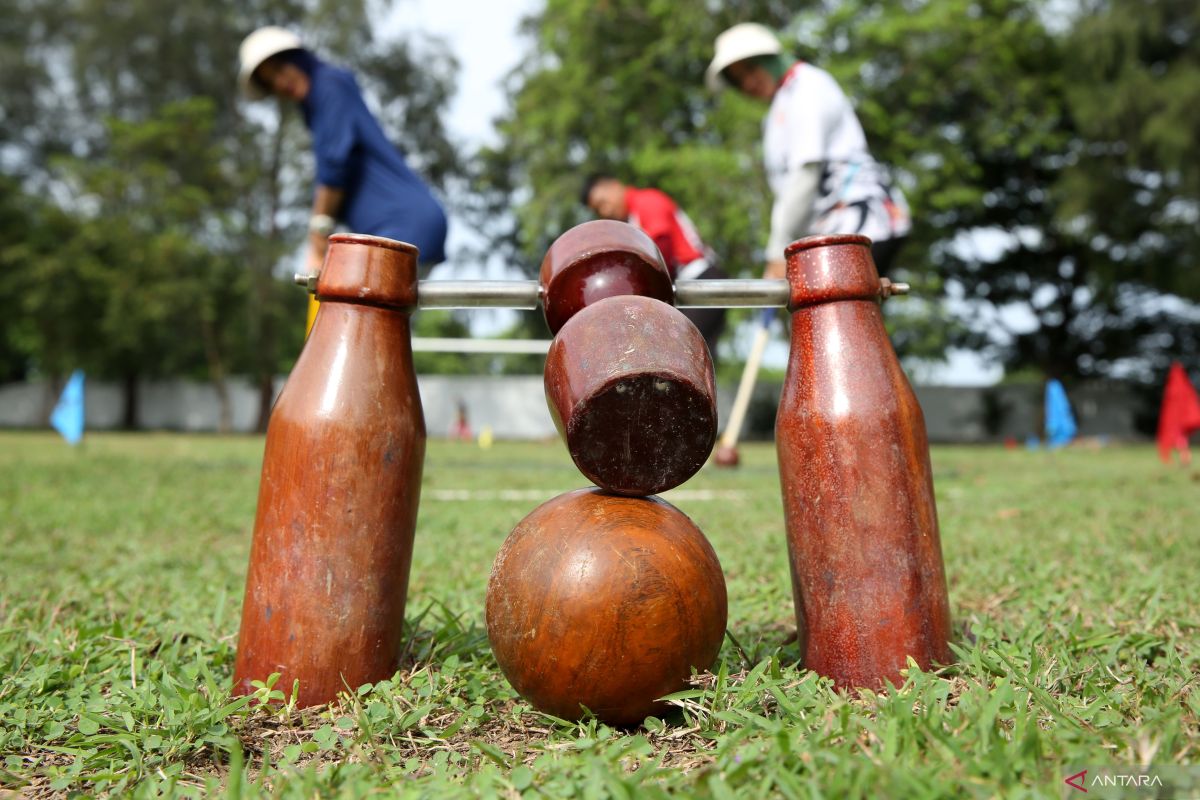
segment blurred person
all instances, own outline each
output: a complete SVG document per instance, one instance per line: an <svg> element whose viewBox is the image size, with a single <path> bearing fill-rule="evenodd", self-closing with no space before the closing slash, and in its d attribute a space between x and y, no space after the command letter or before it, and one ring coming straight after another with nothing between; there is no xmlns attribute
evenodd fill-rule
<svg viewBox="0 0 1200 800"><path fill-rule="evenodd" d="M673 280L682 279L715 279L728 277L717 265L713 254L704 244L691 220L666 193L654 188L638 188L627 185L613 175L598 173L587 178L580 200L601 218L628 222L646 233L658 246ZM682 308L681 312L692 321L704 338L715 363L717 354L717 343L725 325L726 310L722 308Z"/></svg>
<svg viewBox="0 0 1200 800"><path fill-rule="evenodd" d="M263 27L250 34L240 45L239 83L246 97L259 100L272 95L298 104L312 136L317 181L310 215L306 271L313 275L323 263L329 236L339 222L352 232L387 237L412 244L419 248L421 264L434 264L444 260L447 220L444 210L424 181L411 169L367 107L352 72L324 62L304 46L297 35L278 27Z"/></svg>
<svg viewBox="0 0 1200 800"><path fill-rule="evenodd" d="M862 234L872 239L872 254L880 274L886 272L912 225L908 208L900 190L892 185L886 170L871 157L862 127L849 100L829 72L787 55L774 32L757 23L741 23L717 36L714 57L706 72L706 85L715 92L729 86L770 106L763 123L763 154L768 181L774 196L764 278L785 278L784 248L794 240L813 234Z"/></svg>
<svg viewBox="0 0 1200 800"><path fill-rule="evenodd" d="M451 439L462 441L470 441L474 439L469 420L467 405L464 400L460 398L456 402L456 411L455 418L451 426L450 435Z"/></svg>

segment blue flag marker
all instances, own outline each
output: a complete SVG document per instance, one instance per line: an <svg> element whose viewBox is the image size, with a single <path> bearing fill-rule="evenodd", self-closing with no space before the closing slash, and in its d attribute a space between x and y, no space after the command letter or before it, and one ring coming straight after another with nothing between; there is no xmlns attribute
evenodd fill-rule
<svg viewBox="0 0 1200 800"><path fill-rule="evenodd" d="M50 417L50 424L72 445L77 445L83 436L85 416L84 401L84 372L76 369L69 379Z"/></svg>
<svg viewBox="0 0 1200 800"><path fill-rule="evenodd" d="M1051 379L1046 385L1045 404L1045 421L1047 445L1051 448L1061 448L1070 442L1075 436L1077 432L1077 426L1064 388L1058 380Z"/></svg>

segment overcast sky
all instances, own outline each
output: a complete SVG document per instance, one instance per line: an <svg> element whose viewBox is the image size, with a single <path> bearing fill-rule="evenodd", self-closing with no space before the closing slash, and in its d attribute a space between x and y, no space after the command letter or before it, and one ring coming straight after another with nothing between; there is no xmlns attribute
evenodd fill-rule
<svg viewBox="0 0 1200 800"><path fill-rule="evenodd" d="M501 82L517 63L518 58L528 46L517 37L518 22L542 6L541 0L402 0L384 26L387 32L420 32L439 35L447 42L460 64L458 93L452 103L448 120L452 132L466 144L477 146L493 134L492 121L504 108L505 100Z"/></svg>

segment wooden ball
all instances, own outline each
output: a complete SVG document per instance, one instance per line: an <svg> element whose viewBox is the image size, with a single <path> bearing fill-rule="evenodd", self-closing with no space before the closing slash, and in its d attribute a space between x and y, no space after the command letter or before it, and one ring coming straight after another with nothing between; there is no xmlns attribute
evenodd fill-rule
<svg viewBox="0 0 1200 800"><path fill-rule="evenodd" d="M658 699L686 687L693 668L702 671L710 668L722 644L727 618L726 588L720 564L707 539L684 513L658 498L630 498L587 488L563 494L539 506L519 524L503 544L493 566L487 591L486 628L498 663L515 690L541 711L574 721L590 709L602 722L629 726L669 708Z"/></svg>

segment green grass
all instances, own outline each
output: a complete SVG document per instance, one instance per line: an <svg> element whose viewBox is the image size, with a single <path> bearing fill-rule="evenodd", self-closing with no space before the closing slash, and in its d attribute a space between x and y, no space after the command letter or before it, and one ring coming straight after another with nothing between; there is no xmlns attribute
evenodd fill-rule
<svg viewBox="0 0 1200 800"><path fill-rule="evenodd" d="M34 796L61 794L356 796L367 794L642 797L681 793L705 797L1060 797L1065 776L1085 766L1191 763L1200 737L1199 645L1200 486L1195 473L1162 468L1149 447L1048 453L960 448L935 449L933 459L959 661L935 674L912 670L900 689L846 697L798 666L777 475L769 446L743 447L744 467L732 473L706 469L684 488L738 490L741 498L676 503L709 535L728 575L730 634L715 670L677 700L678 712L636 730L615 730L590 720L571 725L535 712L513 693L495 666L483 628L483 597L491 560L506 534L537 502L450 502L431 499L435 489L534 489L553 493L583 485L560 444L500 444L485 452L469 444L430 443L409 598L412 661L400 674L330 706L307 710L254 706L228 696L262 449L260 438L94 435L76 452L49 434L8 434L0 434L0 786Z"/></svg>

